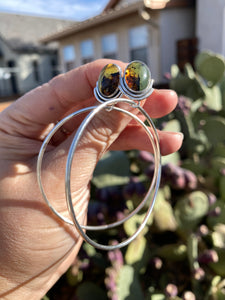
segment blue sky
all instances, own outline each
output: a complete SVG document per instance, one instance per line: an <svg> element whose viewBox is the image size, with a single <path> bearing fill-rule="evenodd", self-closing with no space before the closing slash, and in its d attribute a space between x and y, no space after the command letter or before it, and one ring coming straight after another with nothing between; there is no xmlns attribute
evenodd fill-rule
<svg viewBox="0 0 225 300"><path fill-rule="evenodd" d="M71 19L81 21L97 14L101 12L108 2L108 0L0 0L0 11L5 12L22 13L41 16L52 17L56 17L66 19Z"/></svg>

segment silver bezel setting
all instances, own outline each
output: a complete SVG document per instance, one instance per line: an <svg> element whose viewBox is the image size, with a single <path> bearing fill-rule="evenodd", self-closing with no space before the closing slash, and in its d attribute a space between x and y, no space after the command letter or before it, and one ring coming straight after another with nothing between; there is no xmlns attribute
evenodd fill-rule
<svg viewBox="0 0 225 300"><path fill-rule="evenodd" d="M103 103L111 99L120 97L122 94L119 87L120 80L122 73L121 67L114 63L113 64L118 68L119 74L119 82L117 88L114 93L109 96L107 96L103 95L99 89L99 79L98 80L94 89L94 94L97 100L101 103ZM101 74L100 73L99 77L100 79Z"/></svg>
<svg viewBox="0 0 225 300"><path fill-rule="evenodd" d="M130 99L140 101L150 96L153 91L153 85L154 81L155 80L151 79L151 73L147 65L144 63L138 60L137 60L130 62L127 66L124 72L124 75L120 77L120 89L122 93ZM143 64L145 66L149 73L150 79L147 87L142 91L135 91L129 88L125 80L125 75L126 71L130 64L135 63L135 62Z"/></svg>

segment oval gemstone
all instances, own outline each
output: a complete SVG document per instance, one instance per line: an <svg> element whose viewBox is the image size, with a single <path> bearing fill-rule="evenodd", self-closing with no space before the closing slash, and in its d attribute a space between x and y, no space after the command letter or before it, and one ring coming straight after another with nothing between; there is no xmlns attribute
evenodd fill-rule
<svg viewBox="0 0 225 300"><path fill-rule="evenodd" d="M144 91L148 86L151 79L150 71L149 70L147 66L143 63L138 61L133 61L135 62L131 62L127 67L125 73L125 82L128 88L133 91L138 92Z"/></svg>
<svg viewBox="0 0 225 300"><path fill-rule="evenodd" d="M120 76L120 70L118 66L114 64L107 64L102 70L99 76L98 83L98 89L102 96L107 97L111 97L115 95L117 93L119 84Z"/></svg>

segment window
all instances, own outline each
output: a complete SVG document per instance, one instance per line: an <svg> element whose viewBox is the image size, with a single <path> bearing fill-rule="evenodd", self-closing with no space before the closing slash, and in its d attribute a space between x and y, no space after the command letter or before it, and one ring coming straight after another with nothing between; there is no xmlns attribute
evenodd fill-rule
<svg viewBox="0 0 225 300"><path fill-rule="evenodd" d="M87 39L87 40L82 41L80 45L81 52L81 56L82 62L83 64L93 61L94 57L94 48L93 41L91 39Z"/></svg>
<svg viewBox="0 0 225 300"><path fill-rule="evenodd" d="M57 63L57 59L56 58L52 58L50 62L52 70L52 77L56 76L57 75L58 75Z"/></svg>
<svg viewBox="0 0 225 300"><path fill-rule="evenodd" d="M140 60L146 63L147 65L148 61L148 31L147 26L143 25L142 26L134 27L129 30L129 41L130 55L130 59L133 60Z"/></svg>
<svg viewBox="0 0 225 300"><path fill-rule="evenodd" d="M103 36L101 41L102 49L102 55L104 58L117 59L118 45L117 39L117 35L113 33L111 33Z"/></svg>
<svg viewBox="0 0 225 300"><path fill-rule="evenodd" d="M68 45L63 48L63 59L66 72L67 71L68 71L74 68L75 64L75 60L76 56L75 53L75 49L73 45Z"/></svg>
<svg viewBox="0 0 225 300"><path fill-rule="evenodd" d="M8 73L9 78L11 83L11 87L14 94L18 94L19 90L18 89L16 72L13 72L13 69L16 68L16 62L14 60L10 60L7 62L7 66L10 68L12 68L11 72Z"/></svg>
<svg viewBox="0 0 225 300"><path fill-rule="evenodd" d="M39 61L35 60L32 62L33 70L34 78L36 82L39 82L40 81L40 77L39 70L38 62Z"/></svg>

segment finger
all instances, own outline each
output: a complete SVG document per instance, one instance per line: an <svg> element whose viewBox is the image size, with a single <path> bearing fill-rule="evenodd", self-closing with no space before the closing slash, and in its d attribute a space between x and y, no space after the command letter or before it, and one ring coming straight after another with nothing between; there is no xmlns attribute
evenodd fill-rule
<svg viewBox="0 0 225 300"><path fill-rule="evenodd" d="M144 105L144 108L149 114L152 118L159 118L164 116L168 114L172 111L173 111L176 106L178 101L178 97L176 93L172 90L160 90L154 89L153 93L151 95L147 100Z"/></svg>
<svg viewBox="0 0 225 300"><path fill-rule="evenodd" d="M129 150L133 149L142 150L153 152L152 144L147 135L143 127L137 125L127 126L127 127L119 136L115 142L111 145L110 150ZM160 148L161 155L167 155L177 151L181 147L183 139L183 134L178 132L171 132L157 131L158 133Z"/></svg>

